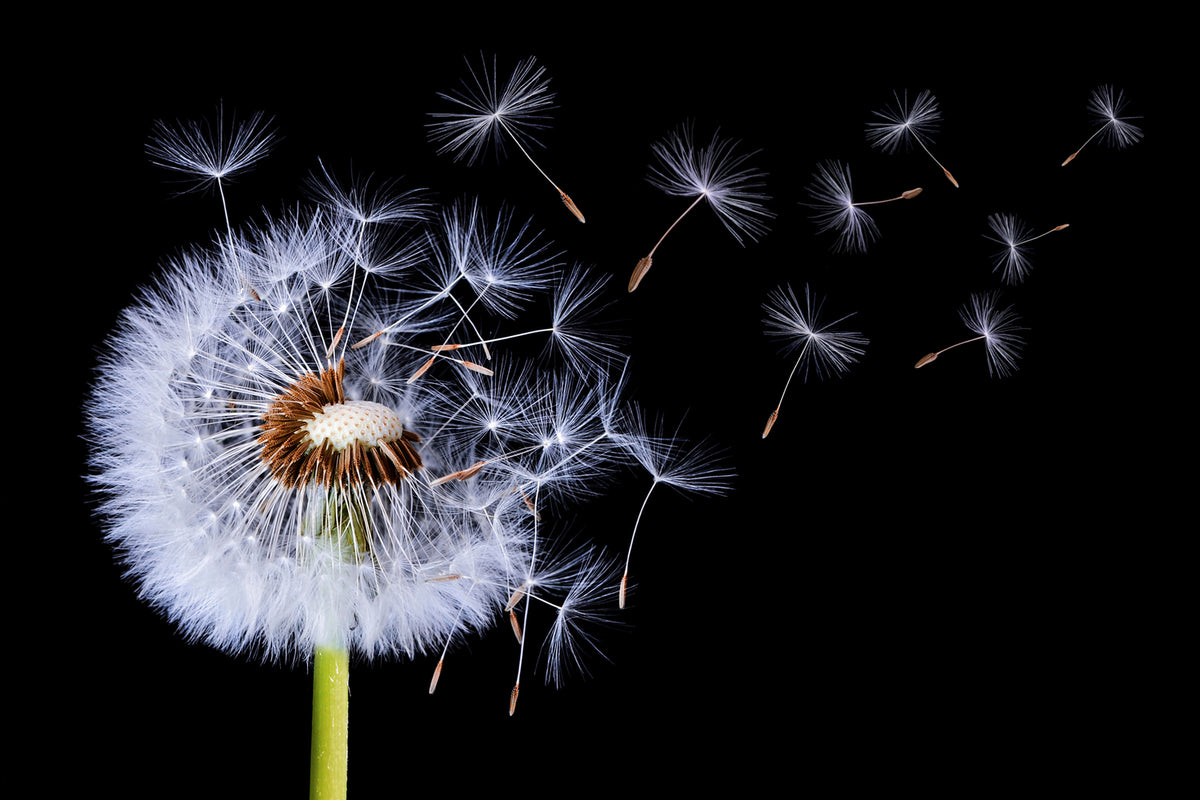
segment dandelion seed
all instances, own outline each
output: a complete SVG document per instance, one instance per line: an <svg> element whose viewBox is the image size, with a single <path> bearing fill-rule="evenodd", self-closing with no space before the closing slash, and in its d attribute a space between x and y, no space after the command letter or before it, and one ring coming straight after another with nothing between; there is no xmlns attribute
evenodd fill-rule
<svg viewBox="0 0 1200 800"><path fill-rule="evenodd" d="M1088 138L1080 148L1064 160L1061 166L1065 166L1077 157L1082 150L1094 139L1099 136L1110 145L1119 149L1139 142L1143 137L1143 129L1129 121L1142 118L1138 116L1128 116L1124 114L1127 101L1122 90L1115 90L1106 84L1093 90L1087 107L1095 119L1101 123L1100 127Z"/></svg>
<svg viewBox="0 0 1200 800"><path fill-rule="evenodd" d="M654 253L673 229L704 198L727 229L739 243L744 245L746 240L755 241L767 233L769 220L775 216L764 205L771 198L764 190L765 173L745 163L758 152L738 153L739 142L721 138L718 131L707 146L699 148L694 144L692 126L684 125L653 146L651 151L658 161L651 166L649 182L669 195L696 198L667 229L647 255L639 261L630 278L628 292L635 291L652 265Z"/></svg>
<svg viewBox="0 0 1200 800"><path fill-rule="evenodd" d="M435 668L430 684L428 692L430 694L434 693L438 684L444 663L444 659L439 659Z"/></svg>
<svg viewBox="0 0 1200 800"><path fill-rule="evenodd" d="M762 435L764 439L768 436L777 420L790 385L798 371L805 381L810 370L820 377L843 373L862 356L868 340L859 333L845 330L838 327L853 314L849 314L830 322L822 322L821 316L825 300L815 298L807 284L802 305L790 286L780 287L771 292L764 306L768 334L783 340L786 352L799 351L776 408L770 415Z"/></svg>
<svg viewBox="0 0 1200 800"><path fill-rule="evenodd" d="M431 368L437 357L436 355L431 357L421 365L421 367L408 379L408 383L414 383Z"/></svg>
<svg viewBox="0 0 1200 800"><path fill-rule="evenodd" d="M583 223L585 218L571 198L551 180L544 170L532 158L528 150L538 142L533 135L534 131L548 127L548 113L553 107L553 93L549 91L549 78L545 76L545 70L531 57L520 62L501 88L495 57L490 68L484 59L478 72L468 63L469 77L458 91L437 95L462 110L453 112L437 112L430 115L439 121L429 125L430 138L439 145L438 153L454 152L456 160L466 157L469 163L475 163L489 144L498 152L503 150L502 131L558 193L565 206Z"/></svg>
<svg viewBox="0 0 1200 800"><path fill-rule="evenodd" d="M1001 307L999 292L975 293L959 311L963 324L977 336L923 356L914 366L919 368L934 361L945 352L965 344L981 340L985 343L989 373L995 377L1006 377L1017 369L1017 362L1024 344L1023 331L1020 318L1010 305Z"/></svg>
<svg viewBox="0 0 1200 800"><path fill-rule="evenodd" d="M523 643L523 640L521 630L521 626L514 610L510 608L509 612L510 624L516 639L518 643Z"/></svg>
<svg viewBox="0 0 1200 800"><path fill-rule="evenodd" d="M494 371L484 366L470 361L462 360L455 363L459 363L466 368L485 375L494 375Z"/></svg>
<svg viewBox="0 0 1200 800"><path fill-rule="evenodd" d="M837 235L833 248L835 252L863 253L880 235L874 220L863 207L916 198L922 192L921 188L906 190L899 195L885 200L854 202L851 177L848 167L844 163L830 160L819 163L812 181L805 189L809 199L808 206L814 210L811 216L821 233L832 231Z"/></svg>
<svg viewBox="0 0 1200 800"><path fill-rule="evenodd" d="M525 594L525 586L518 586L513 592L505 606L505 611L511 612L524 596Z"/></svg>
<svg viewBox="0 0 1200 800"><path fill-rule="evenodd" d="M994 235L985 237L1005 246L994 258L994 271L1001 272L1003 281L1011 285L1021 283L1029 272L1030 265L1027 255L1022 249L1033 242L1051 233L1068 228L1069 224L1063 224L1037 235L1031 235L1031 230L1015 216L1006 214L993 214L988 217L988 224Z"/></svg>
<svg viewBox="0 0 1200 800"><path fill-rule="evenodd" d="M488 461L478 461L470 467L459 471L458 476L458 480L466 480L475 476L487 465Z"/></svg>
<svg viewBox="0 0 1200 800"><path fill-rule="evenodd" d="M894 92L895 104L873 113L883 122L868 122L866 126L867 139L870 144L890 153L915 141L943 172L950 182L957 188L959 184L953 176L933 155L926 142L931 140L940 123L941 116L936 98L930 91L922 90L910 105L907 92L902 96Z"/></svg>

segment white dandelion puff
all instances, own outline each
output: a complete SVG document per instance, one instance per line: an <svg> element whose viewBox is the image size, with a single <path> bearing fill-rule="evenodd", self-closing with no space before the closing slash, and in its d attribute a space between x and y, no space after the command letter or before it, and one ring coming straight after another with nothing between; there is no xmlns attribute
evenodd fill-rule
<svg viewBox="0 0 1200 800"><path fill-rule="evenodd" d="M989 372L994 377L1006 377L1016 371L1019 358L1024 345L1023 326L1020 318L1011 305L1000 305L1000 296L998 292L972 294L967 303L961 307L959 314L963 323L975 336L924 356L914 366L919 368L931 363L944 353L957 347L977 341L984 341Z"/></svg>
<svg viewBox="0 0 1200 800"><path fill-rule="evenodd" d="M1022 282L1030 270L1030 264L1027 251L1031 243L1051 233L1068 228L1068 224L1059 225L1041 234L1033 235L1031 229L1023 222L1013 215L1005 214L991 214L987 221L992 234L985 237L1004 247L993 258L994 271L1000 272L1005 283L1012 285Z"/></svg>
<svg viewBox="0 0 1200 800"><path fill-rule="evenodd" d="M909 189L894 197L883 200L855 202L853 195L852 181L848 166L839 161L827 160L818 164L812 180L805 189L808 200L806 205L812 209L811 218L821 233L832 232L836 235L833 247L834 252L863 253L879 236L879 230L871 215L864 207L915 198L922 193L922 188Z"/></svg>
<svg viewBox="0 0 1200 800"><path fill-rule="evenodd" d="M259 112L240 122L233 118L226 122L223 107L218 106L216 124L192 121L170 124L160 121L154 121L146 151L152 163L164 168L190 175L198 188L213 183L218 184L251 167L268 155L277 138L271 121Z"/></svg>
<svg viewBox="0 0 1200 800"><path fill-rule="evenodd" d="M241 123L233 118L226 124L223 106L218 106L215 125L199 121L177 122L173 125L155 120L145 151L153 164L191 176L196 189L215 184L221 204L227 235L235 260L235 269L240 272L240 265L236 263L236 249L232 247L234 237L223 184L237 174L248 169L268 155L277 138L271 122L260 111Z"/></svg>
<svg viewBox="0 0 1200 800"><path fill-rule="evenodd" d="M578 263L556 275L550 283L551 317L546 327L521 329L518 333L501 334L472 340L468 338L444 343L433 348L438 352L458 352L477 347L489 352L489 348L498 343L539 336L547 338L547 349L559 353L582 374L591 374L622 357L619 346L623 339L602 316L609 304L603 300L603 292L608 279L594 274Z"/></svg>
<svg viewBox="0 0 1200 800"><path fill-rule="evenodd" d="M734 474L733 470L725 463L722 450L709 442L689 443L676 432L672 434L665 433L662 421L657 419L651 427L642 409L634 407L630 410L628 432L621 437L621 443L652 478L652 482L644 497L631 533L618 594L618 606L625 609L629 589L628 580L634 542L652 492L660 485L669 486L685 494L707 494L720 495L729 491Z"/></svg>
<svg viewBox="0 0 1200 800"><path fill-rule="evenodd" d="M930 150L928 144L940 125L941 115L935 95L923 89L910 104L907 91L902 95L893 92L895 103L872 113L881 121L867 122L866 129L868 143L888 153L893 153L903 146L916 142L943 172L950 182L957 188L959 184L952 174L937 159Z"/></svg>
<svg viewBox="0 0 1200 800"><path fill-rule="evenodd" d="M549 126L549 111L553 109L553 94L549 89L549 78L533 57L522 60L503 83L494 57L490 67L484 58L478 70L468 62L469 76L455 92L437 94L458 110L430 114L437 121L429 125L429 137L438 145L438 153L453 153L456 159L466 158L469 163L475 163L490 145L497 153L502 152L505 137L514 144L541 175L558 192L563 203L582 223L585 219L578 207L532 158L529 151L538 142L533 133Z"/></svg>
<svg viewBox="0 0 1200 800"><path fill-rule="evenodd" d="M1065 159L1060 166L1065 166L1077 157L1084 147L1099 136L1110 145L1119 149L1139 142L1143 137L1143 130L1131 121L1142 117L1126 115L1125 111L1127 103L1123 90L1116 90L1105 84L1093 90L1088 103L1088 110L1100 125L1079 149Z"/></svg>
<svg viewBox="0 0 1200 800"><path fill-rule="evenodd" d="M430 214L430 205L420 190L402 189L398 181L385 181L373 186L371 176L343 183L331 175L322 161L318 159L320 174L311 176L308 183L309 189L320 203L364 225L406 223L426 221Z"/></svg>
<svg viewBox="0 0 1200 800"><path fill-rule="evenodd" d="M629 281L628 291L634 291L651 267L654 253L673 229L704 198L726 228L740 244L757 240L768 232L768 223L774 216L765 205L771 198L765 191L765 173L747 163L758 151L742 152L738 141L722 138L717 131L706 146L698 147L694 142L692 125L684 125L653 145L651 150L657 162L652 164L648 180L654 186L671 196L694 197L693 201L667 229L647 255L639 261Z"/></svg>
<svg viewBox="0 0 1200 800"><path fill-rule="evenodd" d="M562 685L571 673L588 674L591 661L596 657L607 658L597 633L616 624L610 613L618 564L611 557L592 547L582 547L559 558L552 556L546 560L549 566L537 579L536 587L553 589L552 596L561 596L561 600L543 603L554 611L554 620L542 647L547 676L554 685Z"/></svg>
<svg viewBox="0 0 1200 800"><path fill-rule="evenodd" d="M776 408L771 414L762 434L762 439L768 436L777 420L789 387L798 372L805 381L810 371L822 378L846 372L864 354L868 339L859 333L840 327L853 313L828 322L821 319L825 299L815 297L809 286L805 286L803 304L797 297L791 287L786 285L772 291L765 305L767 334L782 340L787 353L799 351L788 377Z"/></svg>
<svg viewBox="0 0 1200 800"><path fill-rule="evenodd" d="M621 356L619 347L624 338L613 330L603 313L611 304L603 298L608 281L607 276L597 276L577 264L562 272L552 292L551 338L549 344L560 352L582 373L596 372L603 363L610 363Z"/></svg>
<svg viewBox="0 0 1200 800"><path fill-rule="evenodd" d="M366 659L440 653L434 686L452 642L516 616L514 596L560 609L551 632L551 681L582 651L578 623L593 615L598 557L554 560L558 511L602 491L629 455L618 440L621 377L610 375L610 347L591 344L569 318L586 318L592 293L578 266L568 279L547 269L541 235L466 203L435 217L414 192L336 183L326 173L315 186L319 204L246 225L241 233L175 257L124 313L104 349L87 403L92 475L107 535L143 598L164 612L187 637L235 654L280 661L313 661L315 709L332 714L313 730L313 781L318 797L345 781L346 677L350 654ZM587 374L562 369L555 358L505 359L495 370L436 348L469 325L473 331L512 321L530 295L565 292L556 316L566 350ZM412 382L413 370L432 358L450 362ZM420 237L393 234L420 225ZM181 142L203 129L188 126Z"/></svg>

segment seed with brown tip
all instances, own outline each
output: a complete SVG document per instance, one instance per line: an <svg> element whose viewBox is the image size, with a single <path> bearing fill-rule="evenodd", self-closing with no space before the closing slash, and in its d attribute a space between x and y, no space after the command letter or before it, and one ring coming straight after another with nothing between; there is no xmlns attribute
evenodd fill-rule
<svg viewBox="0 0 1200 800"><path fill-rule="evenodd" d="M484 366L468 361L463 360L458 362L463 366L470 370L486 375L490 376L494 375L494 371Z"/></svg>
<svg viewBox="0 0 1200 800"><path fill-rule="evenodd" d="M652 265L652 257L646 256L638 262L631 276L628 286L628 291L633 292L638 286Z"/></svg>
<svg viewBox="0 0 1200 800"><path fill-rule="evenodd" d="M762 434L762 438L765 439L772 429L777 419L779 412L778 408L772 412Z"/></svg>
<svg viewBox="0 0 1200 800"><path fill-rule="evenodd" d="M435 668L429 688L429 694L433 694L437 686L443 666L443 660L439 660Z"/></svg>
<svg viewBox="0 0 1200 800"><path fill-rule="evenodd" d="M409 385L418 379L431 367L437 356L431 356L408 380Z"/></svg>
<svg viewBox="0 0 1200 800"><path fill-rule="evenodd" d="M519 644L522 640L522 635L519 621L514 611L511 608L509 612L510 616L510 623Z"/></svg>
<svg viewBox="0 0 1200 800"><path fill-rule="evenodd" d="M583 215L576 205L566 193L560 191L560 195L566 207L578 218L581 223L585 223L585 219Z"/></svg>

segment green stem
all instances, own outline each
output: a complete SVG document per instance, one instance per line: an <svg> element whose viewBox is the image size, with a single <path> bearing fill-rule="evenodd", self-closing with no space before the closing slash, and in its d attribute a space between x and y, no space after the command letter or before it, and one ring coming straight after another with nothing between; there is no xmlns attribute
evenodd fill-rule
<svg viewBox="0 0 1200 800"><path fill-rule="evenodd" d="M334 647L317 647L314 659L312 733L310 768L310 800L345 800L347 785L349 680L349 654L345 649Z"/></svg>

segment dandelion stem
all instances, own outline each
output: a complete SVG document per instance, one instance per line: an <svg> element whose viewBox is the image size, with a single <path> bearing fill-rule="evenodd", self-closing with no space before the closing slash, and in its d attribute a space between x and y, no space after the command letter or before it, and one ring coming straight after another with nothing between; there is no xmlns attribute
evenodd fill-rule
<svg viewBox="0 0 1200 800"><path fill-rule="evenodd" d="M900 200L905 200L912 199L919 195L924 190L919 187L914 189L906 191L895 197L883 200L873 201L866 201L849 204L854 207L888 203Z"/></svg>
<svg viewBox="0 0 1200 800"><path fill-rule="evenodd" d="M782 406L783 401L800 364L803 360L808 350L809 344L812 342L811 337L806 339L802 349L791 370L780 397L777 407L771 415L761 437L766 439L777 419Z"/></svg>
<svg viewBox="0 0 1200 800"><path fill-rule="evenodd" d="M987 335L982 335L965 340L932 353L928 354L918 361L915 367L919 368L931 362L944 353L959 346L983 339L987 339Z"/></svg>
<svg viewBox="0 0 1200 800"><path fill-rule="evenodd" d="M652 257L657 248L671 231L707 194L702 192L675 221L671 224L651 250L647 257Z"/></svg>
<svg viewBox="0 0 1200 800"><path fill-rule="evenodd" d="M648 255L639 261L629 281L628 291L633 293L651 267L653 255L668 235L674 228L708 193L702 192L667 229L650 251Z"/></svg>
<svg viewBox="0 0 1200 800"><path fill-rule="evenodd" d="M310 763L310 800L344 800L346 796L348 752L349 654L344 648L332 646L316 647L314 658L312 736Z"/></svg>
<svg viewBox="0 0 1200 800"><path fill-rule="evenodd" d="M657 486L659 481L656 479L647 492L640 507L631 535L626 558L624 572L621 580L619 592L619 608L624 609L626 605L627 581L632 552L633 545L639 525L653 489Z"/></svg>
<svg viewBox="0 0 1200 800"><path fill-rule="evenodd" d="M1014 248L1019 247L1037 240L1049 234L1069 227L1069 224L1062 224L1041 234L1028 238L1010 246Z"/></svg>
<svg viewBox="0 0 1200 800"><path fill-rule="evenodd" d="M952 174L936 159L920 137L915 135L914 138L934 162L938 166L942 169L945 175L952 184L957 188L959 188L959 184Z"/></svg>
<svg viewBox="0 0 1200 800"><path fill-rule="evenodd" d="M534 499L532 507L534 523L532 545L529 563L530 574L534 574L538 552L538 531L540 516L536 510L541 486L539 482L534 492ZM515 712L519 691L520 678L524 662L525 648L525 640L518 632L519 646L519 651L515 682L510 698L509 716L512 716ZM525 621L519 626L519 630L528 629L528 618L530 603L526 603L522 613ZM511 618L515 631L518 630L517 621L514 609L510 609Z"/></svg>
<svg viewBox="0 0 1200 800"><path fill-rule="evenodd" d="M1084 143L1081 147L1062 162L1061 166L1065 166L1077 157L1082 150L1106 128L1109 125L1106 123L1093 133Z"/></svg>
<svg viewBox="0 0 1200 800"><path fill-rule="evenodd" d="M552 180L532 158L522 145L517 136L513 134L504 121L503 116L497 114L496 119L504 129L520 150L535 168L551 185L559 194L565 206L578 218L580 222L585 222L585 219L581 212L568 195L559 187Z"/></svg>
<svg viewBox="0 0 1200 800"><path fill-rule="evenodd" d="M551 327L486 339L482 339L470 342L447 343L433 349L439 351L471 347L481 345L485 347L490 344L546 333L556 333L555 328Z"/></svg>
<svg viewBox="0 0 1200 800"><path fill-rule="evenodd" d="M240 279L248 294L256 300L260 299L257 292L249 282L242 270L238 256L231 224L229 218L228 209L221 179L217 176L216 181L217 191L221 202L223 214L226 226L226 233L229 245L229 251Z"/></svg>

